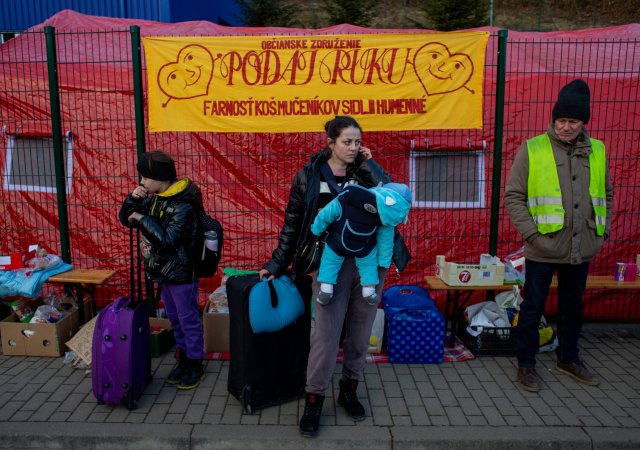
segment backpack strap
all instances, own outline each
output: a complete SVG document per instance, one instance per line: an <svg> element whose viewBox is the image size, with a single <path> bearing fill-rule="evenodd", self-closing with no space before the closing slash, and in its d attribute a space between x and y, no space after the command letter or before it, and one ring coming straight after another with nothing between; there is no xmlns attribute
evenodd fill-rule
<svg viewBox="0 0 640 450"><path fill-rule="evenodd" d="M322 174L330 189L331 193L336 196L343 190L337 183L334 176L328 163L323 163L320 168Z"/></svg>

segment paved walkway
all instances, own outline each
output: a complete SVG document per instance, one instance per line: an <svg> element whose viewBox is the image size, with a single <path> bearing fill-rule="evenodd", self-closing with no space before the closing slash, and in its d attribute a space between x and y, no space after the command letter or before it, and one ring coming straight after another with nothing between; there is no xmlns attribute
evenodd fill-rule
<svg viewBox="0 0 640 450"><path fill-rule="evenodd" d="M196 390L179 391L162 383L174 363L170 353L153 360L154 381L145 391L136 410L96 404L91 389L91 376L84 371L66 366L61 358L17 357L0 356L0 448L116 448L149 449L260 448L394 449L403 448L455 449L640 449L640 325L587 325L581 341L584 358L601 378L601 385L594 387L581 385L564 375L555 372L553 354L542 354L539 358L539 371L544 381L543 390L537 394L521 391L514 383L514 358L480 357L471 361L430 365L366 364L365 380L357 389L370 416L356 424L335 403L339 366L334 377L333 392L326 400L321 428L316 438L302 438L296 426L304 405L301 400L265 409L252 415L243 414L239 402L227 393L228 362L208 361L206 378Z"/></svg>

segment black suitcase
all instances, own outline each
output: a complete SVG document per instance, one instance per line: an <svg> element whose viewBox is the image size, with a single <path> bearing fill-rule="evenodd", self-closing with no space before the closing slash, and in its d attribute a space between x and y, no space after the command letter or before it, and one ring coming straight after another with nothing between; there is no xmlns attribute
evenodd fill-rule
<svg viewBox="0 0 640 450"><path fill-rule="evenodd" d="M311 276L297 276L295 284L304 299L305 309L304 314L293 323L285 328L276 332L254 334L249 321L249 295L253 286L259 281L257 274L232 276L228 279L226 285L230 317L230 362L228 380L228 391L240 401L245 412L250 414L259 409L283 403L303 396L306 382L306 369L309 351L310 326Z"/></svg>

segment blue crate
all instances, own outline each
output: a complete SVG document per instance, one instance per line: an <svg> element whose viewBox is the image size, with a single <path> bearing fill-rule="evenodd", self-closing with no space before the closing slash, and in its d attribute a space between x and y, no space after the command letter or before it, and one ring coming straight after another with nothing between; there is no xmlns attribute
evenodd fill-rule
<svg viewBox="0 0 640 450"><path fill-rule="evenodd" d="M383 305L385 312L385 317L387 352L390 363L436 364L442 362L444 353L445 320L425 290L418 286L392 286L383 295Z"/></svg>

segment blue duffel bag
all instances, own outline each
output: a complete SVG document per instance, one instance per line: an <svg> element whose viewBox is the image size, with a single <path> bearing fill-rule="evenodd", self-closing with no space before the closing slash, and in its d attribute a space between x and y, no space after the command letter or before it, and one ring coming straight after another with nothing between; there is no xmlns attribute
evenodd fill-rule
<svg viewBox="0 0 640 450"><path fill-rule="evenodd" d="M251 327L254 333L271 332L280 330L291 324L303 314L305 310L301 294L288 276L283 275L270 281L265 277L252 287L249 297L249 318Z"/></svg>
<svg viewBox="0 0 640 450"><path fill-rule="evenodd" d="M444 318L438 310L426 290L419 286L413 285L399 285L393 286L383 293L382 300L385 313L385 317L387 352L391 363L433 364L442 362L444 353L444 346L445 324Z"/></svg>

